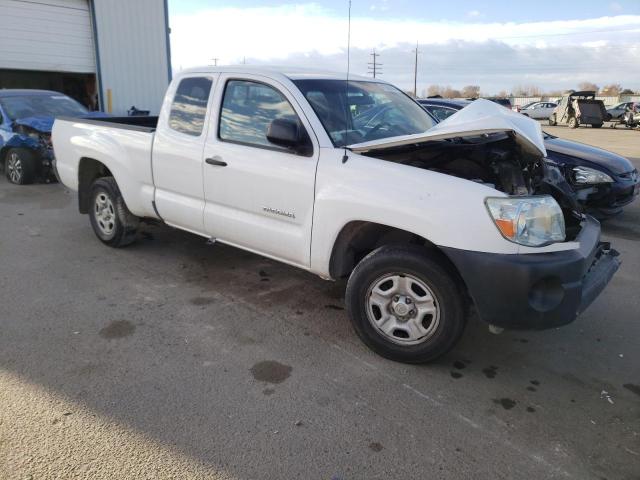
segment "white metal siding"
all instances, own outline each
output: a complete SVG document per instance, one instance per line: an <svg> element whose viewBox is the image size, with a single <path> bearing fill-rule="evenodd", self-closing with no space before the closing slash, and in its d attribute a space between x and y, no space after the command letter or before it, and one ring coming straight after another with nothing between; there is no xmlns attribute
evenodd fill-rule
<svg viewBox="0 0 640 480"><path fill-rule="evenodd" d="M137 0L133 1L111 0L94 0L95 20L98 40L102 99L106 111L107 91L111 90L113 113L122 116L133 105L142 110L150 110L152 115L158 114L168 82L167 36L165 18L164 0Z"/></svg>
<svg viewBox="0 0 640 480"><path fill-rule="evenodd" d="M88 73L95 72L95 60L92 29L88 4L87 0L0 0L0 69L18 69Z"/></svg>

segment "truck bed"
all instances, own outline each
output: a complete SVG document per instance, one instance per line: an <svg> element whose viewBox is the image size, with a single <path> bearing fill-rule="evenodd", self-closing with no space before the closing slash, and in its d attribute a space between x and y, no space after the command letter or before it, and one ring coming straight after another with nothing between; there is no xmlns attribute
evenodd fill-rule
<svg viewBox="0 0 640 480"><path fill-rule="evenodd" d="M123 129L153 133L156 129L158 121L158 116L137 116L115 117L93 118L79 118L64 116L59 117L59 120L76 121L89 124L114 128Z"/></svg>

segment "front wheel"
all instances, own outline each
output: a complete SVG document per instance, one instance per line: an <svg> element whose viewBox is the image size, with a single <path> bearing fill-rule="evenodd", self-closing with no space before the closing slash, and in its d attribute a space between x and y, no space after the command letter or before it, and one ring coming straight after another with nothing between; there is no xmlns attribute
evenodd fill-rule
<svg viewBox="0 0 640 480"><path fill-rule="evenodd" d="M113 247L122 247L134 242L139 224L139 219L128 210L116 182L113 177L104 177L96 180L91 187L91 200L89 213L91 224L96 235L103 243Z"/></svg>
<svg viewBox="0 0 640 480"><path fill-rule="evenodd" d="M576 117L570 117L568 121L568 127L574 129L578 127L578 121Z"/></svg>
<svg viewBox="0 0 640 480"><path fill-rule="evenodd" d="M549 126L556 126L557 124L556 118L555 114L550 116L548 122Z"/></svg>
<svg viewBox="0 0 640 480"><path fill-rule="evenodd" d="M22 148L12 148L7 153L5 161L5 173L6 177L11 183L19 185L24 185L32 183L35 179L36 175L36 157L33 151Z"/></svg>
<svg viewBox="0 0 640 480"><path fill-rule="evenodd" d="M466 308L463 295L454 277L444 265L430 257L424 248L409 246L383 246L370 253L356 266L349 279L346 292L346 305L354 329L363 342L378 354L392 360L408 363L425 363L434 360L449 351L460 338L466 322Z"/></svg>

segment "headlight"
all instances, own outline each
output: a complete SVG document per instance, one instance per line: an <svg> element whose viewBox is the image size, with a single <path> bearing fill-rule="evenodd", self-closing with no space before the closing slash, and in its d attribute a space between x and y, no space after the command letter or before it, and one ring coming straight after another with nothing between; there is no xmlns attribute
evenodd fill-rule
<svg viewBox="0 0 640 480"><path fill-rule="evenodd" d="M562 211L553 197L549 196L536 196L534 197L503 197L487 198L485 202L491 216L500 233L508 240L526 246L540 246L555 242L565 241L565 225Z"/></svg>
<svg viewBox="0 0 640 480"><path fill-rule="evenodd" d="M580 184L587 184L610 183L615 181L608 175L602 172L588 167L579 166L573 168L574 175L574 179L575 183Z"/></svg>

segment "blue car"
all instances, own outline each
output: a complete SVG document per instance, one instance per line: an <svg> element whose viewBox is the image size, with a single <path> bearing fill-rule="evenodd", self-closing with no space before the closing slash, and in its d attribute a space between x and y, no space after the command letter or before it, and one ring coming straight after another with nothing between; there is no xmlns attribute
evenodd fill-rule
<svg viewBox="0 0 640 480"><path fill-rule="evenodd" d="M637 170L627 158L608 151L577 142L561 139L545 132L544 141L547 152L547 161L559 169L575 193L577 200L583 207L585 211L600 219L604 219L619 214L625 206L631 203L640 192L640 178ZM422 99L417 101L438 121L444 120L471 102L462 100Z"/></svg>
<svg viewBox="0 0 640 480"><path fill-rule="evenodd" d="M102 117L107 116L100 112L91 112L79 103L66 95L54 91L34 90L0 89L0 168L3 168L7 179L13 184L29 184L38 179L51 179L53 154L51 143L51 130L56 116L89 117Z"/></svg>

